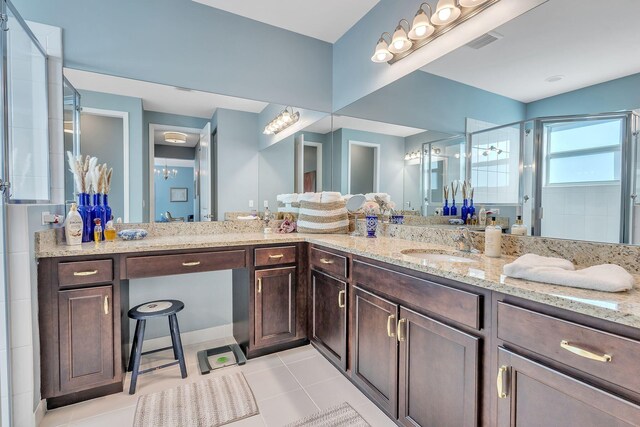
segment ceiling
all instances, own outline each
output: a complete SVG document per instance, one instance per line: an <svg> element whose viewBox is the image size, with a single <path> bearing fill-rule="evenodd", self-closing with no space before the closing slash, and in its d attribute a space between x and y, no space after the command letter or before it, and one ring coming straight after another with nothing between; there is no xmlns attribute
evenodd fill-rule
<svg viewBox="0 0 640 427"><path fill-rule="evenodd" d="M191 148L195 147L198 143L200 139L200 134L197 129L177 127L176 126L160 125L155 124L154 127L154 145L165 145L169 146L187 148ZM174 143L166 142L164 138L164 133L168 131L179 132L183 133L187 135L187 139L186 143L182 144L178 144Z"/></svg>
<svg viewBox="0 0 640 427"><path fill-rule="evenodd" d="M635 53L640 42L637 18L640 14L640 0L628 0L586 1L582 0L551 0L493 30L504 37L478 50L464 46L425 66L421 70L521 101L526 103L640 72L640 56ZM561 80L553 82L546 81L550 76L565 76Z"/></svg>
<svg viewBox="0 0 640 427"><path fill-rule="evenodd" d="M75 88L81 90L88 90L119 95L141 98L143 102L143 110L210 119L217 108L222 108L257 113L261 112L268 104L263 102L199 91L192 90L154 83L73 69L65 68L63 73Z"/></svg>
<svg viewBox="0 0 640 427"><path fill-rule="evenodd" d="M303 4L298 0L193 0L199 3L301 34L325 41L333 44L379 2L379 0L304 0Z"/></svg>
<svg viewBox="0 0 640 427"><path fill-rule="evenodd" d="M393 136L402 137L406 137L427 131L424 129L415 128L385 123L345 116L333 115L333 127L330 115L305 128L304 131L314 132L323 134L343 128L376 133Z"/></svg>

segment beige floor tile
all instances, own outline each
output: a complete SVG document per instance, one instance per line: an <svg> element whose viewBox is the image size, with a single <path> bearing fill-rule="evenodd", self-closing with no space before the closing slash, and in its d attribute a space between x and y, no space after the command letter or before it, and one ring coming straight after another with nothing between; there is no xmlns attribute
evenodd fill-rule
<svg viewBox="0 0 640 427"><path fill-rule="evenodd" d="M330 378L342 375L336 368L321 355L294 362L286 365L298 381L303 387L326 380Z"/></svg>
<svg viewBox="0 0 640 427"><path fill-rule="evenodd" d="M129 407L106 413L76 421L70 422L69 427L95 427L132 426L135 414L135 407Z"/></svg>
<svg viewBox="0 0 640 427"><path fill-rule="evenodd" d="M73 408L68 406L66 407L60 408L52 410L48 410L45 414L43 419L39 427L58 427L67 425L71 419Z"/></svg>
<svg viewBox="0 0 640 427"><path fill-rule="evenodd" d="M294 377L285 366L281 366L245 375L257 401L261 401L275 396L284 393L294 390L301 389L300 385Z"/></svg>
<svg viewBox="0 0 640 427"><path fill-rule="evenodd" d="M225 427L264 427L265 425L264 421L261 414L254 416L235 422L225 425Z"/></svg>
<svg viewBox="0 0 640 427"><path fill-rule="evenodd" d="M281 352L277 353L277 354L285 364L293 363L301 360L313 357L319 354L315 348L311 345L306 345L308 346L299 347Z"/></svg>
<svg viewBox="0 0 640 427"><path fill-rule="evenodd" d="M128 387L126 390L120 393L94 399L68 406L67 408L71 410L71 416L70 421L75 421L95 416L97 414L111 412L136 405L138 396L136 395L132 396L128 394Z"/></svg>
<svg viewBox="0 0 640 427"><path fill-rule="evenodd" d="M283 361L275 354L270 355L248 360L245 365L240 366L240 369L246 374L248 374L272 368L280 366L283 366Z"/></svg>
<svg viewBox="0 0 640 427"><path fill-rule="evenodd" d="M314 413L320 410L307 395L307 394L301 391L293 391L259 402L259 407L264 420L267 426L272 427L279 427Z"/></svg>

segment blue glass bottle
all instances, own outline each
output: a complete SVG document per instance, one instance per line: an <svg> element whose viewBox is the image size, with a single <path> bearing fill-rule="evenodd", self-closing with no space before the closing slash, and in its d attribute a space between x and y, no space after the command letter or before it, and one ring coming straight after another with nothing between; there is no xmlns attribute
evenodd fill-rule
<svg viewBox="0 0 640 427"><path fill-rule="evenodd" d="M111 220L112 216L112 210L108 203L108 194L103 194L103 205L105 212L105 222L102 223L106 226L106 222Z"/></svg>
<svg viewBox="0 0 640 427"><path fill-rule="evenodd" d="M82 219L83 223L82 242L90 242L92 239L91 212L91 207L89 203L90 201L88 193L80 193L77 195L78 199L78 212Z"/></svg>
<svg viewBox="0 0 640 427"><path fill-rule="evenodd" d="M476 212L473 202L473 198L469 199L470 204L469 205L468 210L468 214L473 218Z"/></svg>
<svg viewBox="0 0 640 427"><path fill-rule="evenodd" d="M449 200L445 199L442 211L442 215L445 216L449 216L450 214L450 209L448 205L448 201Z"/></svg>
<svg viewBox="0 0 640 427"><path fill-rule="evenodd" d="M455 203L455 199L452 199L452 204L450 210L450 215L453 216L457 216L457 208Z"/></svg>
<svg viewBox="0 0 640 427"><path fill-rule="evenodd" d="M468 213L468 201L467 199L463 199L463 204L460 210L461 212L461 219L465 222L466 222Z"/></svg>
<svg viewBox="0 0 640 427"><path fill-rule="evenodd" d="M103 206L101 206L101 193L97 193L93 195L93 206L91 212L91 236L93 236L93 232L95 227L95 220L100 218L101 223L104 224L105 211ZM101 240L104 240L104 234L101 235Z"/></svg>

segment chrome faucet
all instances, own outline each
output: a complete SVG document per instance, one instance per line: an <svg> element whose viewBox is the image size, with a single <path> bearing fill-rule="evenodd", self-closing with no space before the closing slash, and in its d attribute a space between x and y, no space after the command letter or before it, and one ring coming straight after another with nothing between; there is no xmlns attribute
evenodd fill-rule
<svg viewBox="0 0 640 427"><path fill-rule="evenodd" d="M469 228L465 227L458 228L459 232L453 239L456 244L457 242L458 250L460 251L470 253L478 253L479 251L473 247L473 243L471 237Z"/></svg>

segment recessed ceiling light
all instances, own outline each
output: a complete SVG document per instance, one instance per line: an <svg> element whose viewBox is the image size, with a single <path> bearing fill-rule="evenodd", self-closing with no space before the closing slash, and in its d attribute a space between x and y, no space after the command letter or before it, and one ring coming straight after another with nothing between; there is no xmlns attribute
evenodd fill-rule
<svg viewBox="0 0 640 427"><path fill-rule="evenodd" d="M550 82L550 83L559 81L565 78L565 76L563 75L553 75L555 76L551 76L545 79L546 82Z"/></svg>

